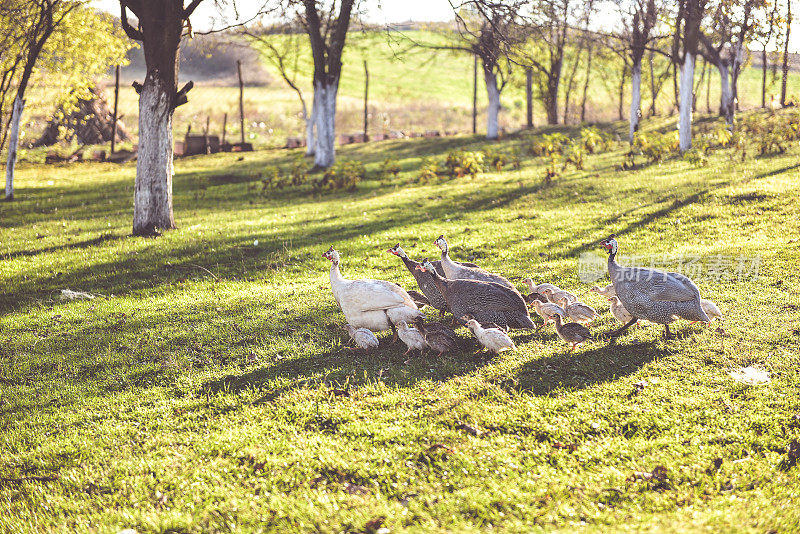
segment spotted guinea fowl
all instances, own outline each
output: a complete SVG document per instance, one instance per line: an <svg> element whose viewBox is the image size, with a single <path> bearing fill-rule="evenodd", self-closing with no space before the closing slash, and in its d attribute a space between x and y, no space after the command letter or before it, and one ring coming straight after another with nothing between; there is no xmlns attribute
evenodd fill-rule
<svg viewBox="0 0 800 534"><path fill-rule="evenodd" d="M485 270L478 267L470 267L453 261L449 256L449 247L443 235L440 235L433 243L441 249L441 265L444 271L444 277L450 280L463 279L497 283L507 287L518 293L517 289L512 283L502 276Z"/></svg>
<svg viewBox="0 0 800 534"><path fill-rule="evenodd" d="M499 325L514 328L527 328L531 329L536 326L531 319L526 304L518 292L496 283L464 279L451 279L440 277L427 257L420 268L429 272L453 314L458 318L469 314L482 324L495 323Z"/></svg>
<svg viewBox="0 0 800 534"><path fill-rule="evenodd" d="M402 288L396 284L384 281L368 279L353 280L345 279L341 274L339 268L340 257L338 252L332 247L322 255L331 261L330 279L333 294L348 323L357 328L366 328L372 331L380 331L391 330L396 333L395 325L402 321L412 321L417 317L422 315L414 302Z"/></svg>
<svg viewBox="0 0 800 534"><path fill-rule="evenodd" d="M609 298L608 299L610 303L610 310L612 314L618 321L624 325L631 321L633 317L625 308L617 296L616 295Z"/></svg>
<svg viewBox="0 0 800 534"><path fill-rule="evenodd" d="M503 351L516 349L514 342L504 331L498 328L483 328L479 322L474 319L470 319L466 316L461 319L465 321L465 326L470 329L482 346L491 352L498 354Z"/></svg>
<svg viewBox="0 0 800 534"><path fill-rule="evenodd" d="M356 328L349 324L345 324L344 328L347 332L358 348L365 350L367 352L378 347L379 343L373 332L366 328Z"/></svg>
<svg viewBox="0 0 800 534"><path fill-rule="evenodd" d="M608 252L608 271L618 298L633 318L620 328L608 334L612 338L620 335L639 319L644 319L665 326L665 338L671 338L669 324L680 318L692 321L710 322L709 317L702 308L699 290L692 280L680 273L666 272L652 269L620 266L615 259L618 250L617 237L613 234L601 243Z"/></svg>
<svg viewBox="0 0 800 534"><path fill-rule="evenodd" d="M421 317L416 319L414 324L419 331L423 334L425 341L430 348L437 352L439 357L446 352L450 352L458 348L457 335L453 330L444 324L435 322L426 324Z"/></svg>
<svg viewBox="0 0 800 534"><path fill-rule="evenodd" d="M612 283L602 288L596 285L590 288L590 291L597 293L602 296L607 298L611 297L616 296L616 291Z"/></svg>
<svg viewBox="0 0 800 534"><path fill-rule="evenodd" d="M418 286L424 295L429 304L438 310L443 311L448 311L446 301L436 287L431 277L428 273L415 268L421 264L409 258L398 242L396 245L388 249L387 252L400 258L406 267L414 277ZM432 264L436 270L441 276L445 276L440 260L432 262ZM468 263L463 263L459 265L470 267L478 267L474 264ZM414 298L419 306L421 299Z"/></svg>
<svg viewBox="0 0 800 534"><path fill-rule="evenodd" d="M554 319L556 331L559 337L566 342L572 344L570 352L574 351L576 346L588 340L592 340L593 338L588 328L583 325L576 323L563 323L560 315L556 315Z"/></svg>
<svg viewBox="0 0 800 534"><path fill-rule="evenodd" d="M534 301L533 305L536 312L544 321L544 322L539 328L545 327L555 316L565 317L565 311L555 303Z"/></svg>
<svg viewBox="0 0 800 534"><path fill-rule="evenodd" d="M560 306L564 309L567 318L577 323L589 323L599 316L595 309L581 302L571 302L566 298L562 298L559 302Z"/></svg>

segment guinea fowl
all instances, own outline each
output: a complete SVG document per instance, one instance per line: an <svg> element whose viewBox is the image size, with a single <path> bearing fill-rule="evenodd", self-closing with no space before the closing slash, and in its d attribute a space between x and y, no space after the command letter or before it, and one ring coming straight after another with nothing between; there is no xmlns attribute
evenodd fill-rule
<svg viewBox="0 0 800 534"><path fill-rule="evenodd" d="M441 265L444 271L444 277L450 280L462 279L483 281L496 283L507 287L518 293L517 289L512 283L502 276L487 271L478 267L471 267L452 261L449 256L449 247L443 235L441 235L433 242L442 250L441 259Z"/></svg>
<svg viewBox="0 0 800 534"><path fill-rule="evenodd" d="M715 303L709 300L705 299L701 299L701 306L712 322L716 318L723 319L723 315Z"/></svg>
<svg viewBox="0 0 800 534"><path fill-rule="evenodd" d="M525 302L518 292L500 284L475 280L463 279L451 279L440 277L427 257L418 269L429 271L437 287L445 299L450 310L458 318L469 314L482 324L494 323L498 325L514 328L534 328L535 325L531 319Z"/></svg>
<svg viewBox="0 0 800 534"><path fill-rule="evenodd" d="M583 325L576 323L563 323L560 315L556 315L554 319L556 331L559 337L568 343L573 344L570 352L574 351L576 346L588 340L592 340L593 338L588 328Z"/></svg>
<svg viewBox="0 0 800 534"><path fill-rule="evenodd" d="M577 301L577 297L573 294L567 291L558 289L557 290L553 290L549 288L545 288L542 292L549 302L558 304L562 299L566 299L570 302L573 302Z"/></svg>
<svg viewBox="0 0 800 534"><path fill-rule="evenodd" d="M498 354L503 351L516 349L514 342L505 332L498 328L483 328L479 322L474 319L469 319L467 316L462 318L465 322L466 327L472 331L476 338L482 346L491 352Z"/></svg>
<svg viewBox="0 0 800 534"><path fill-rule="evenodd" d="M428 304L441 311L448 311L447 305L444 298L436 287L431 277L428 273L417 269L420 263L410 259L398 243L386 251L400 258L406 267L414 277L418 286L426 298ZM445 274L440 261L433 261L432 264L440 276L445 276ZM477 267L475 264L463 263L461 265L468 267ZM419 306L421 299L416 298L412 296Z"/></svg>
<svg viewBox="0 0 800 534"><path fill-rule="evenodd" d="M402 342L407 346L407 351L403 354L405 355L412 351L417 350L421 353L428 347L422 332L416 328L408 325L405 320L398 323L398 335Z"/></svg>
<svg viewBox="0 0 800 534"><path fill-rule="evenodd" d="M345 324L344 328L347 332L358 348L368 351L377 348L379 344L378 340L372 332L366 328L356 328L349 324Z"/></svg>
<svg viewBox="0 0 800 534"><path fill-rule="evenodd" d="M340 254L332 247L322 255L331 261L330 279L333 294L348 323L357 328L366 328L372 331L380 331L391 330L396 333L395 325L402 321L411 321L422 315L414 302L400 286L390 282L369 279L349 280L342 277L339 268Z"/></svg>
<svg viewBox="0 0 800 534"><path fill-rule="evenodd" d="M454 330L441 323L427 323L427 325L421 317L416 319L415 324L416 328L423 334L425 341L429 347L438 353L438 356L458 348L457 336Z"/></svg>
<svg viewBox="0 0 800 534"><path fill-rule="evenodd" d="M624 325L631 321L633 317L625 308L617 296L616 295L609 298L608 299L610 303L610 310L612 314L618 321Z"/></svg>
<svg viewBox="0 0 800 534"><path fill-rule="evenodd" d="M671 338L669 324L680 318L693 321L711 322L708 316L702 307L699 290L692 280L680 273L666 272L652 269L620 266L615 259L618 250L617 237L613 234L601 243L608 251L608 271L619 300L632 316L631 320L620 328L608 334L612 338L619 336L635 323L638 318L665 325L665 338Z"/></svg>
<svg viewBox="0 0 800 534"><path fill-rule="evenodd" d="M535 312L545 321L539 328L545 327L555 316L565 317L565 310L556 304L547 302L543 303L535 300L534 305Z"/></svg>
<svg viewBox="0 0 800 534"><path fill-rule="evenodd" d="M560 306L564 309L566 316L571 320L578 323L589 323L599 316L594 308L583 303L579 302L571 302L566 298L562 298L559 302Z"/></svg>
<svg viewBox="0 0 800 534"><path fill-rule="evenodd" d="M616 291L612 283L602 288L596 285L591 288L590 287L590 291L597 293L602 296L609 298L610 297L616 296Z"/></svg>

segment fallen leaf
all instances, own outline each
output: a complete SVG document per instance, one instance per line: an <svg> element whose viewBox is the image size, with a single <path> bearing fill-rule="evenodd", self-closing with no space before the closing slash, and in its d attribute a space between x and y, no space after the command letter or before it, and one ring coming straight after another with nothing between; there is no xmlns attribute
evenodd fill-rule
<svg viewBox="0 0 800 534"><path fill-rule="evenodd" d="M579 446L575 443L567 444L565 444L559 441L556 441L552 443L552 447L559 449L564 449L569 451L570 452L575 452Z"/></svg>
<svg viewBox="0 0 800 534"><path fill-rule="evenodd" d="M369 493L369 489L361 485L353 484L345 481L344 486L344 490L348 493L352 495L364 495Z"/></svg>
<svg viewBox="0 0 800 534"><path fill-rule="evenodd" d="M456 429L463 430L468 433L474 436L480 436L484 433L479 429L469 424L461 423L455 427Z"/></svg>
<svg viewBox="0 0 800 534"><path fill-rule="evenodd" d="M656 466L651 472L641 471L635 471L628 479L629 481L646 480L654 480L663 481L667 479L668 473L667 469L663 466Z"/></svg>
<svg viewBox="0 0 800 534"><path fill-rule="evenodd" d="M385 521L386 517L385 516L381 516L370 520L366 522L364 529L367 534L376 534L377 532L382 526Z"/></svg>
<svg viewBox="0 0 800 534"><path fill-rule="evenodd" d="M723 463L723 458L719 458L714 459L712 464L706 471L709 475L719 471Z"/></svg>

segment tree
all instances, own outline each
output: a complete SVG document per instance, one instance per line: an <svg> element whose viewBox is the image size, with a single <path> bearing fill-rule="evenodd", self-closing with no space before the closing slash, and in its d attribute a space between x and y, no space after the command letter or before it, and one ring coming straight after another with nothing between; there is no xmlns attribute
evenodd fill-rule
<svg viewBox="0 0 800 534"><path fill-rule="evenodd" d="M303 49L301 40L302 34L290 24L281 24L268 27L256 27L243 29L243 33L255 43L260 53L278 72L285 82L297 95L300 102L302 117L305 125L306 139L306 155L310 156L315 154L315 115L313 111L309 113L306 101L297 78L300 73L300 58Z"/></svg>
<svg viewBox="0 0 800 534"><path fill-rule="evenodd" d="M786 9L784 45L782 68L781 95L780 103L784 108L787 104L786 99L789 64L788 66L790 35L792 20L791 6L792 0L786 0Z"/></svg>
<svg viewBox="0 0 800 534"><path fill-rule="evenodd" d="M330 5L324 0L302 0L302 8L297 10L297 15L310 40L314 69L313 78L314 98L312 115L315 119L316 136L315 145L315 166L325 169L335 163L335 124L336 102L342 66L342 55L352 14L356 0L338 0L339 7L337 15L337 0L330 0Z"/></svg>
<svg viewBox="0 0 800 534"><path fill-rule="evenodd" d="M694 72L700 34L700 26L706 6L706 0L678 0L678 11L675 38L680 47L680 55L679 60L681 64L679 114L679 143L680 151L684 152L690 149L692 144L692 112L693 100Z"/></svg>
<svg viewBox="0 0 800 534"><path fill-rule="evenodd" d="M775 36L780 20L778 9L779 4L777 0L767 1L761 3L755 16L756 19L766 21L765 23L757 25L754 40L762 45L761 56L762 79L761 90L761 107L765 109L766 105L767 75L768 65L768 52L767 48Z"/></svg>
<svg viewBox="0 0 800 534"><path fill-rule="evenodd" d="M622 25L622 30L617 36L625 45L631 72L631 98L629 120L629 141L632 145L634 141L634 135L638 130L641 117L641 95L642 63L645 53L657 36L652 35L658 20L659 12L655 0L623 0L619 3Z"/></svg>
<svg viewBox="0 0 800 534"><path fill-rule="evenodd" d="M57 88L61 106L67 107L88 94L95 75L105 72L109 64L123 62L128 47L115 27L110 16L82 6L82 2L69 0L23 0L14 2L0 2L0 43L4 52L0 57L0 149L8 142L8 154L6 170L6 198L10 200L14 198L14 173L20 134L20 124L25 105L25 94L32 81L46 74L49 86ZM13 107L10 114L6 111L13 96Z"/></svg>
<svg viewBox="0 0 800 534"><path fill-rule="evenodd" d="M548 124L558 124L559 107L558 99L568 33L574 7L571 0L536 0L530 6L531 14L526 20L527 40L525 47L520 50L518 62L533 69L539 83L539 93L545 108Z"/></svg>

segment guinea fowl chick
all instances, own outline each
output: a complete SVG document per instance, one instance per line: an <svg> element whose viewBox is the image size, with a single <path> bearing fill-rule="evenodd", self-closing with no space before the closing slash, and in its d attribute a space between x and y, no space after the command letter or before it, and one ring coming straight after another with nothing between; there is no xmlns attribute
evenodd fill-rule
<svg viewBox="0 0 800 534"><path fill-rule="evenodd" d="M465 326L471 330L481 345L492 353L499 354L503 351L516 349L514 342L506 333L498 328L484 328L474 319L470 319L466 321Z"/></svg>
<svg viewBox="0 0 800 534"><path fill-rule="evenodd" d="M536 285L531 278L525 278L523 281L532 293L543 293L544 289L550 289L554 291L559 291L560 289L559 287L549 283L544 283Z"/></svg>
<svg viewBox="0 0 800 534"><path fill-rule="evenodd" d="M590 291L597 293L602 296L607 298L611 297L616 296L616 291L612 283L602 288L596 285L590 288Z"/></svg>
<svg viewBox="0 0 800 534"><path fill-rule="evenodd" d="M543 303L539 301L534 301L534 308L536 312L544 321L540 328L545 326L556 316L565 316L565 311L559 305L552 303Z"/></svg>
<svg viewBox="0 0 800 534"><path fill-rule="evenodd" d="M347 332L358 348L362 349L368 352L371 350L378 348L379 344L378 340L372 331L366 328L357 328L347 323L344 328Z"/></svg>
<svg viewBox="0 0 800 534"><path fill-rule="evenodd" d="M573 294L567 291L563 290L554 290L547 288L541 291L551 303L557 303L563 299L566 298L569 302L573 302L577 301L577 297Z"/></svg>
<svg viewBox="0 0 800 534"><path fill-rule="evenodd" d="M556 315L554 319L556 329L558 336L566 342L573 344L570 352L574 351L576 346L588 340L592 340L593 338L588 328L583 325L576 323L563 323L560 315Z"/></svg>
<svg viewBox="0 0 800 534"><path fill-rule="evenodd" d="M426 324L422 318L415 319L415 327L423 334L425 342L430 348L437 352L439 356L447 352L453 351L458 348L456 332L444 324L435 322Z"/></svg>
<svg viewBox="0 0 800 534"><path fill-rule="evenodd" d="M405 355L414 350L419 350L421 354L423 350L428 347L423 334L416 328L408 325L407 321L400 321L398 324L398 335L399 337L407 347L407 351L403 354Z"/></svg>
<svg viewBox="0 0 800 534"><path fill-rule="evenodd" d="M716 318L723 319L723 315L722 313L715 303L707 299L701 299L700 303L703 310L706 314L712 321Z"/></svg>
<svg viewBox="0 0 800 534"><path fill-rule="evenodd" d="M616 295L615 295L607 299L610 303L610 310L612 314L618 321L624 325L631 321L633 317L627 310Z"/></svg>
<svg viewBox="0 0 800 534"><path fill-rule="evenodd" d="M562 298L559 303L566 313L567 318L578 323L589 323L599 316L595 309L581 302L571 302L566 298Z"/></svg>

